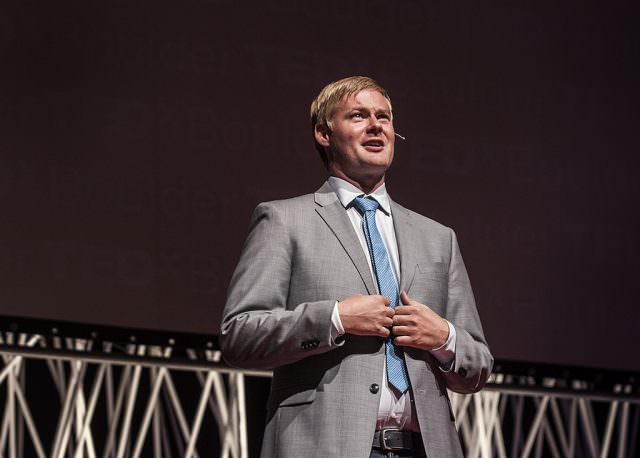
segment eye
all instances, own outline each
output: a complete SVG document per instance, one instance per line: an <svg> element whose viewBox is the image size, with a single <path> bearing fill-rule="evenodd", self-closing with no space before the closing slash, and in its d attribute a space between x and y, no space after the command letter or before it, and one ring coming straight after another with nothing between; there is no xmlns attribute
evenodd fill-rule
<svg viewBox="0 0 640 458"><path fill-rule="evenodd" d="M355 112L350 116L354 119L363 119L363 114L359 112Z"/></svg>

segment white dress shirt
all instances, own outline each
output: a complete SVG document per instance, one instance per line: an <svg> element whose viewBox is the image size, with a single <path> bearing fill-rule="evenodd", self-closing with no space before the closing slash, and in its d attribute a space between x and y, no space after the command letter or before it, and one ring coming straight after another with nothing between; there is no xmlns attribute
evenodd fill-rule
<svg viewBox="0 0 640 458"><path fill-rule="evenodd" d="M376 429L380 429L384 427L395 427L406 430L419 431L414 409L413 410L410 390L403 394L389 386L386 375L386 360L382 370L382 388L377 420ZM399 256L389 198L384 183L372 193L367 195L372 197L381 205L376 213L376 224L390 259L397 286L399 282ZM376 279L362 226L362 216L355 207L349 205L355 198L364 194L361 190L345 180L332 176L327 180L337 195L341 203L345 208L357 235L368 262L373 279ZM442 346L430 351L443 367L450 367L455 355L456 332L454 326L447 321L449 328L449 336L447 340ZM332 315L332 327L331 334L334 339L345 333L340 318L336 301Z"/></svg>

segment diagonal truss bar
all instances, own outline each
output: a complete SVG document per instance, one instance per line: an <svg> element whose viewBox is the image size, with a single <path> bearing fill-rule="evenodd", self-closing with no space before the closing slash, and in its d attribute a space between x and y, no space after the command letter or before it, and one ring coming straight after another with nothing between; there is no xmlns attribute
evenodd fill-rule
<svg viewBox="0 0 640 458"><path fill-rule="evenodd" d="M144 415L135 445L133 453L133 458L138 458L140 455L151 419L156 409L161 386L162 386L167 370L164 368L160 368L158 372L157 376L153 384L152 392L147 404Z"/></svg>
<svg viewBox="0 0 640 458"><path fill-rule="evenodd" d="M90 430L90 426L98 399L99 392L101 388L106 370L106 364L101 364L94 380L90 395L88 407L82 424L80 430L79 439L76 448L75 458L81 458L84 444L89 436Z"/></svg>
<svg viewBox="0 0 640 458"><path fill-rule="evenodd" d="M133 375L131 384L128 395L120 436L120 441L117 450L116 458L124 458L125 450L129 436L133 413L133 410L137 396L137 391L142 369L142 366L135 366L133 370Z"/></svg>
<svg viewBox="0 0 640 458"><path fill-rule="evenodd" d="M191 458L194 452L197 438L199 433L202 420L213 382L213 375L210 371L207 375L204 387L201 394L193 424L191 434L186 451L185 452L184 458Z"/></svg>
<svg viewBox="0 0 640 458"><path fill-rule="evenodd" d="M53 458L62 458L68 437L71 425L73 404L77 395L80 384L79 382L86 366L82 361L77 361L72 364L72 373L66 393L62 412L59 418L55 436L52 454Z"/></svg>
<svg viewBox="0 0 640 458"><path fill-rule="evenodd" d="M125 395L127 386L130 380L132 367L127 365L122 372L115 402L115 406L111 406L111 420L109 426L103 457L106 458L114 456L113 448L115 443L116 432L118 427L119 418Z"/></svg>
<svg viewBox="0 0 640 458"><path fill-rule="evenodd" d="M27 403L26 399L20 386L17 383L14 387L16 398L21 409L36 452L39 458L43 458L46 456L34 421L30 410Z"/></svg>

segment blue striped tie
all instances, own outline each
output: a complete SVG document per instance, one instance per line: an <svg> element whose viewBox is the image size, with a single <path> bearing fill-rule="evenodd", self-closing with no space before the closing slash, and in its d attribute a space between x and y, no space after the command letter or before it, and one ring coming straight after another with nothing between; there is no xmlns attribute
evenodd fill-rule
<svg viewBox="0 0 640 458"><path fill-rule="evenodd" d="M388 254L376 224L376 211L379 207L379 203L372 198L366 198L359 196L352 201L355 208L363 215L363 229L367 243L375 276L378 284L379 293L390 298L390 306L394 309L399 303L399 295L397 283L391 266ZM388 382L401 393L407 392L409 381L404 358L403 348L394 345L392 335L385 340L386 365Z"/></svg>

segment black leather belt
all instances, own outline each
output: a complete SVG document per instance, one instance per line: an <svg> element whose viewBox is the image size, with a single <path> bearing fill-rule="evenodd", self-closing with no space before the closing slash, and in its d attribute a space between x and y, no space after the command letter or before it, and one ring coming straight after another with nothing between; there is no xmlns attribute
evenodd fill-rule
<svg viewBox="0 0 640 458"><path fill-rule="evenodd" d="M419 433L415 433L410 431L405 431L394 428L385 428L375 432L372 447L378 449L385 451L410 451L414 449L414 446L420 445L421 442Z"/></svg>

